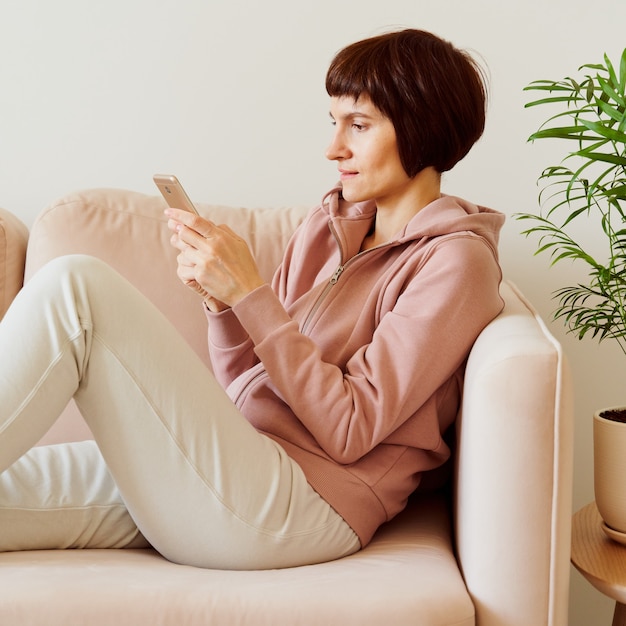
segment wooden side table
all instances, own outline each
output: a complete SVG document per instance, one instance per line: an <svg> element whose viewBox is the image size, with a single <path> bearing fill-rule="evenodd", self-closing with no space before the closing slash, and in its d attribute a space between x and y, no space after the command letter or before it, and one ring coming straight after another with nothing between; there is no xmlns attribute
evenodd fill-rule
<svg viewBox="0 0 626 626"><path fill-rule="evenodd" d="M626 626L626 546L611 540L601 528L602 520L594 501L574 514L572 521L572 540L571 559L573 564L590 583L605 595L615 600L616 604L612 626Z"/></svg>

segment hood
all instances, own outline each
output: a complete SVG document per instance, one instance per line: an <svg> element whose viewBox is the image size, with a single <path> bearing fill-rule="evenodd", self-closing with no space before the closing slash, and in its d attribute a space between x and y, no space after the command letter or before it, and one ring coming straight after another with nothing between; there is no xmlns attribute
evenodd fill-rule
<svg viewBox="0 0 626 626"><path fill-rule="evenodd" d="M459 197L443 194L440 198L421 209L393 239L396 244L418 239L438 237L455 233L471 232L485 239L497 254L499 234L505 220L504 213L472 203ZM341 186L337 186L327 193L322 202L322 206L335 226L339 230L352 229L359 223L362 231L366 223L368 229L376 213L376 206L374 201L352 203L341 198Z"/></svg>

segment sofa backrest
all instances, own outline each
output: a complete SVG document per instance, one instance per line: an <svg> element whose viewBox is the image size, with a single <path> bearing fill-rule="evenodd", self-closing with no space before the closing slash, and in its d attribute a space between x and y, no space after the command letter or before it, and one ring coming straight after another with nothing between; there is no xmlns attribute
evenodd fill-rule
<svg viewBox="0 0 626 626"><path fill-rule="evenodd" d="M206 343L206 320L199 297L181 283L176 274L176 251L169 243L170 235L163 212L167 205L162 198L124 190L106 189L95 189L69 195L48 206L38 217L31 230L26 263L26 280L46 262L60 255L81 253L96 256L106 261L139 288L172 322L205 362L209 365ZM307 207L257 209L237 208L197 203L197 208L201 214L218 224L226 224L247 240L256 259L263 277L269 281L279 263L288 240L307 212Z"/></svg>

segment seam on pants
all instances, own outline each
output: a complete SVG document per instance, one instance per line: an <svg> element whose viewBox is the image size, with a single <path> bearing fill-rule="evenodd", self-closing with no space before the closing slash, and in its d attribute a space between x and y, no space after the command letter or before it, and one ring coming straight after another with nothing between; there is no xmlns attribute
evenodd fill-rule
<svg viewBox="0 0 626 626"><path fill-rule="evenodd" d="M43 384L46 380L51 372L61 359L68 345L72 344L83 332L82 327L72 334L67 339L61 346L59 351L45 370L31 390L24 399L17 407L15 411L7 419L0 430L0 434L5 431L8 427L12 425L16 418L24 409L38 392Z"/></svg>

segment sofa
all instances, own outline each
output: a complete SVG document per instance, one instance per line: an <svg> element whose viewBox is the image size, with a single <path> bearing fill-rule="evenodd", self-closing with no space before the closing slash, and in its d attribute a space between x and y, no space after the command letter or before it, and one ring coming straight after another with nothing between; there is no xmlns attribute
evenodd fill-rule
<svg viewBox="0 0 626 626"><path fill-rule="evenodd" d="M0 553L0 624L6 626L38 625L47 626L98 625L133 626L281 625L394 626L563 626L567 624L573 448L573 414L571 382L562 349L531 305L511 282L504 280L500 289L506 308L478 337L467 361L462 406L451 439L454 455L447 467L428 475L403 512L380 528L370 545L352 556L324 564L271 571L215 571L173 564L150 549L40 551ZM136 284L165 314L211 368L206 348L206 319L196 296L179 283L161 198L123 190L97 189L74 193L46 207L28 230L15 215L0 209L0 317L22 284L51 258L68 253L85 253L99 256ZM265 278L270 279L288 239L308 207L238 208L197 203L200 213L219 223L228 224L248 241ZM56 445L92 437L72 402L39 445Z"/></svg>

